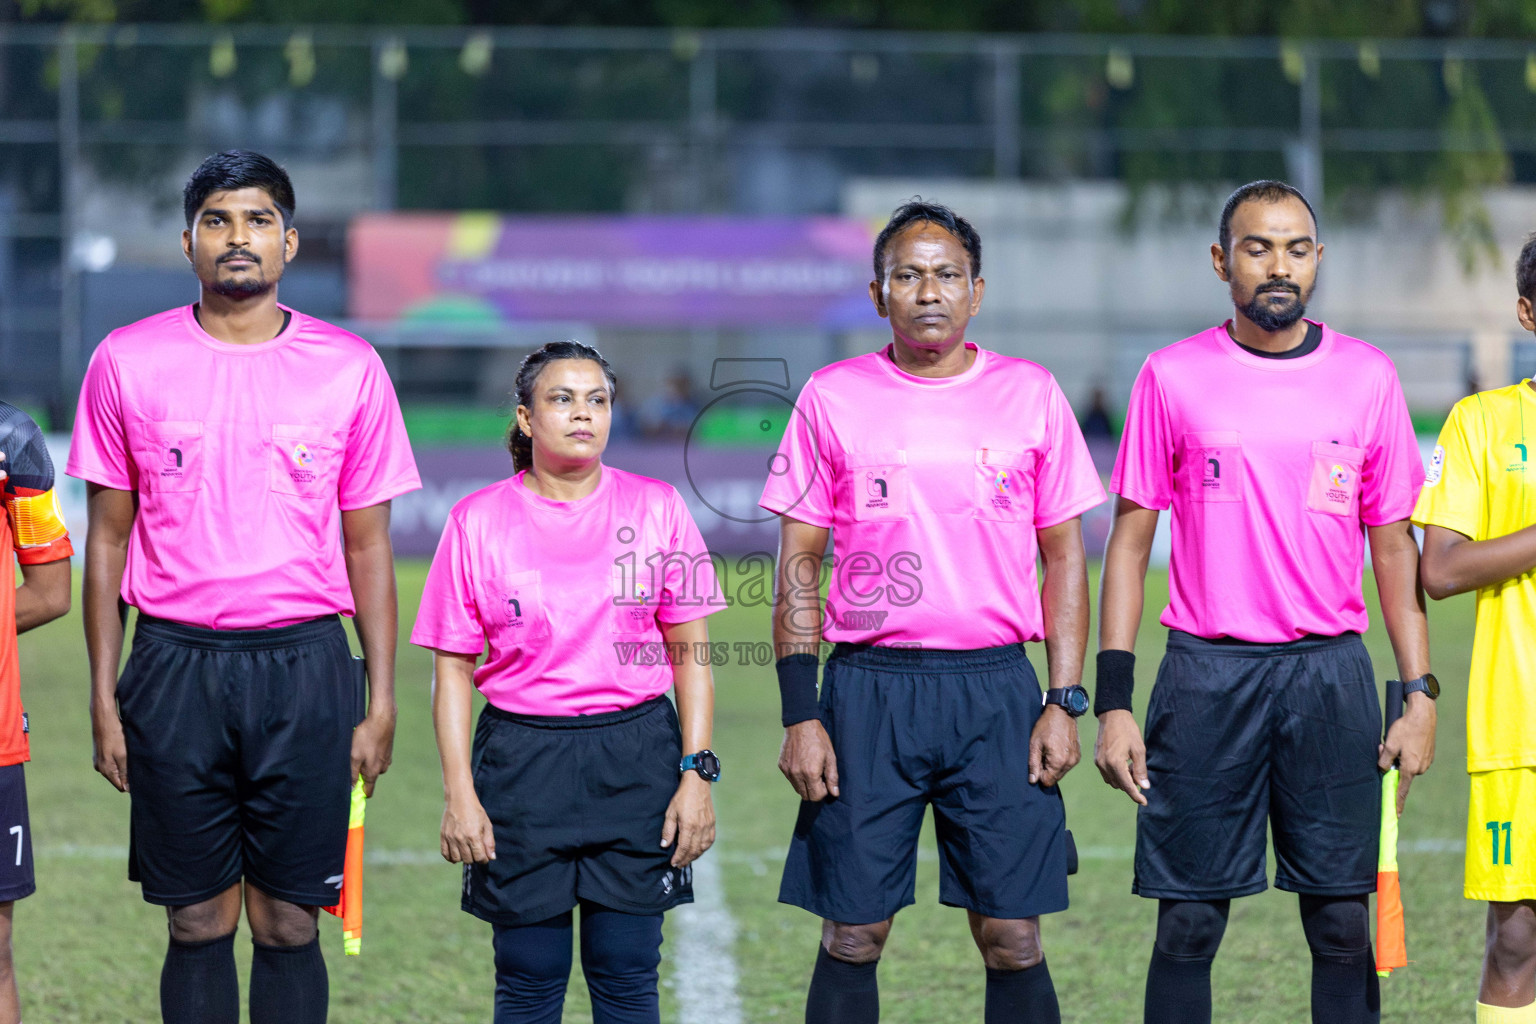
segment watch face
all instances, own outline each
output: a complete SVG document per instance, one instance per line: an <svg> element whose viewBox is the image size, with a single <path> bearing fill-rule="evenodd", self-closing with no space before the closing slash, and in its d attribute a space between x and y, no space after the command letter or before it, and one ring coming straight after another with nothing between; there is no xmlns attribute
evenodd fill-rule
<svg viewBox="0 0 1536 1024"><path fill-rule="evenodd" d="M1431 673L1426 673L1423 677L1426 687L1426 691L1432 699L1438 699L1440 692L1440 687L1437 679L1435 675Z"/></svg>
<svg viewBox="0 0 1536 1024"><path fill-rule="evenodd" d="M719 759L712 751L706 750L696 755L696 763L701 775L707 780L712 782L718 780L722 771Z"/></svg>
<svg viewBox="0 0 1536 1024"><path fill-rule="evenodd" d="M1090 701L1086 689L1080 686L1075 686L1067 690L1067 710L1075 717L1079 717L1088 711Z"/></svg>

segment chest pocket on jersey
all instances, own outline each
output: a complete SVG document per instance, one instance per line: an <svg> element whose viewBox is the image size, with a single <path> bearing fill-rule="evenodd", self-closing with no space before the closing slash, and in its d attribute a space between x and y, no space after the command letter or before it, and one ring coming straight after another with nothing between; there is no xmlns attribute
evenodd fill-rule
<svg viewBox="0 0 1536 1024"><path fill-rule="evenodd" d="M1209 431L1183 434L1182 439L1182 462L1180 473L1182 488L1191 501L1208 503L1241 501L1243 497L1245 468L1239 432L1233 431Z"/></svg>
<svg viewBox="0 0 1536 1024"><path fill-rule="evenodd" d="M1033 482L1036 457L1034 452L1009 451L995 448L978 449L975 455L973 492L974 518L1002 522L1033 523Z"/></svg>
<svg viewBox="0 0 1536 1024"><path fill-rule="evenodd" d="M1307 507L1310 511L1345 517L1354 517L1358 510L1361 474L1365 454L1363 449L1327 442L1313 442L1311 449L1311 473L1308 488Z"/></svg>
<svg viewBox="0 0 1536 1024"><path fill-rule="evenodd" d="M314 425L280 425L272 426L269 485L274 492L317 498L336 498L340 468L344 447L341 431Z"/></svg>
<svg viewBox="0 0 1536 1024"><path fill-rule="evenodd" d="M908 513L910 493L910 480L905 451L853 452L847 454L843 485L856 521L873 522L904 519Z"/></svg>
<svg viewBox="0 0 1536 1024"><path fill-rule="evenodd" d="M610 600L612 631L618 634L645 634L653 630L658 605L661 574L644 561L636 559L634 565L613 565Z"/></svg>
<svg viewBox="0 0 1536 1024"><path fill-rule="evenodd" d="M157 493L196 491L201 488L203 461L203 421L159 421L140 424L133 432L131 447L138 474L138 486L141 491Z"/></svg>
<svg viewBox="0 0 1536 1024"><path fill-rule="evenodd" d="M489 636L498 647L509 647L548 637L550 633L550 620L542 591L541 574L537 569L506 574L488 579L481 587L481 618Z"/></svg>

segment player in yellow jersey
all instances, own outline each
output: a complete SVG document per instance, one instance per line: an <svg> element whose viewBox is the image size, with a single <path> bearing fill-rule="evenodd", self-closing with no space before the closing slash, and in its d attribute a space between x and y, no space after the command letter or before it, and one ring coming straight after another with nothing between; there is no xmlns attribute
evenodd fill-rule
<svg viewBox="0 0 1536 1024"><path fill-rule="evenodd" d="M1475 590L1477 595L1475 636L1469 682L1467 728L1471 788L1465 866L1465 897L1489 902L1486 949L1476 1019L1479 1024L1536 1024L1536 642L1536 457L1536 382L1529 381L1469 396L1454 407L1441 433L1412 521L1425 528L1421 575L1426 592L1435 599ZM1526 242L1517 262L1518 318L1525 330L1536 331L1536 237Z"/></svg>

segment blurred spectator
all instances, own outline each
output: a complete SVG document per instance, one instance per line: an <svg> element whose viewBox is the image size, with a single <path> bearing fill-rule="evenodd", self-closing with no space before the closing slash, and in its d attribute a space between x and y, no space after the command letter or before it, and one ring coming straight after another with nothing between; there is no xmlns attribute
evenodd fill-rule
<svg viewBox="0 0 1536 1024"><path fill-rule="evenodd" d="M649 398L641 405L639 415L641 430L648 439L681 439L686 437L701 409L700 403L694 398L691 377L686 369L679 367L669 377L663 390Z"/></svg>
<svg viewBox="0 0 1536 1024"><path fill-rule="evenodd" d="M1085 438L1113 438L1114 428L1109 412L1105 393L1103 387L1095 387L1090 398L1090 407L1081 420L1080 425Z"/></svg>

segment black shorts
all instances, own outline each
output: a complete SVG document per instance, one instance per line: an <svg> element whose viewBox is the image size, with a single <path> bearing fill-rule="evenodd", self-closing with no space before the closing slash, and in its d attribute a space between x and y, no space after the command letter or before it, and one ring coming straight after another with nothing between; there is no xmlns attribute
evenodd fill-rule
<svg viewBox="0 0 1536 1024"><path fill-rule="evenodd" d="M1021 646L953 652L839 644L826 664L820 698L821 713L837 755L840 797L801 803L778 899L839 923L862 924L883 921L914 901L918 839L926 808L932 804L940 854L940 902L999 919L1023 919L1066 909L1068 860L1064 808L1058 789L1028 783L1030 734L1041 712L1042 689Z"/></svg>
<svg viewBox="0 0 1536 1024"><path fill-rule="evenodd" d="M23 763L0 767L0 904L28 897L36 891L32 843Z"/></svg>
<svg viewBox="0 0 1536 1024"><path fill-rule="evenodd" d="M1273 830L1277 888L1310 895L1353 896L1375 891L1380 805L1380 776L1376 768L1382 721L1371 661L1358 634L1310 638L1274 645L1213 642L1174 630L1152 692L1146 723L1148 805L1139 809L1133 892L1153 899L1216 900L1258 893L1266 888L1266 820Z"/></svg>
<svg viewBox="0 0 1536 1024"><path fill-rule="evenodd" d="M244 878L271 896L303 906L334 905L343 871L350 802L351 737L366 708L363 663L352 658L344 630L335 616L274 629L212 630L139 615L130 658L118 684L117 701L126 736L131 807L129 878L140 883L146 902L174 906L203 902Z"/></svg>
<svg viewBox="0 0 1536 1024"><path fill-rule="evenodd" d="M473 748L473 775L476 792L493 826L496 858L486 865L465 864L461 909L479 918L501 926L520 926L547 920L586 901L631 914L655 914L693 900L691 867L674 868L670 862L674 849L660 846L666 810L678 787L682 737L673 704L663 695L622 711L584 716L554 717L515 715L486 704L478 721Z"/></svg>

